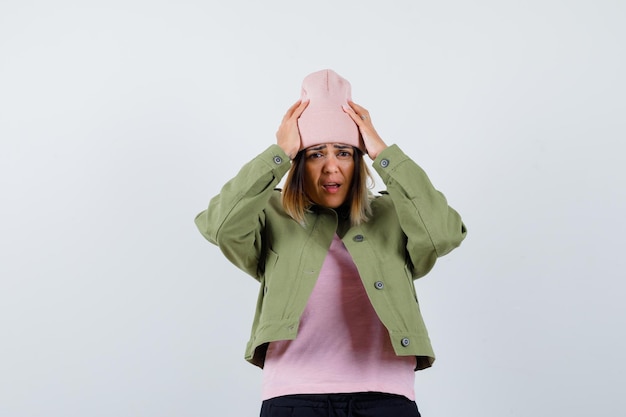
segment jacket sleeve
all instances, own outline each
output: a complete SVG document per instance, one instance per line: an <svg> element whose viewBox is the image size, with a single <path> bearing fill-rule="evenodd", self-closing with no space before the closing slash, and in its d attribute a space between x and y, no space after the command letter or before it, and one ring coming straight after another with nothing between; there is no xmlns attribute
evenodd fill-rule
<svg viewBox="0 0 626 417"><path fill-rule="evenodd" d="M250 275L258 279L258 270L262 247L262 236L265 223L265 215L264 211L275 187L290 167L289 159L282 149L276 145L272 145L266 150L242 167L238 174L223 186L219 194L211 199L208 208L197 215L195 219L195 223L201 234L210 242L217 245L227 258L238 267Z"/></svg>
<svg viewBox="0 0 626 417"><path fill-rule="evenodd" d="M411 262L413 277L418 278L425 275L432 269L437 258L447 254L461 243L466 235L466 228L457 212L449 206L444 195L435 189L424 171L395 145L391 145L379 154L374 162L373 166L387 187L387 191L393 202L400 225L407 239L407 253Z"/></svg>

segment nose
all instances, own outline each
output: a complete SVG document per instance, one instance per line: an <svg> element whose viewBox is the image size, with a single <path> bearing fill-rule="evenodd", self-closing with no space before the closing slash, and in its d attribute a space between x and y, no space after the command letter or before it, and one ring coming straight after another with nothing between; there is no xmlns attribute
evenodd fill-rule
<svg viewBox="0 0 626 417"><path fill-rule="evenodd" d="M325 158L325 162L323 168L324 173L333 173L338 171L338 161L336 156L332 153Z"/></svg>

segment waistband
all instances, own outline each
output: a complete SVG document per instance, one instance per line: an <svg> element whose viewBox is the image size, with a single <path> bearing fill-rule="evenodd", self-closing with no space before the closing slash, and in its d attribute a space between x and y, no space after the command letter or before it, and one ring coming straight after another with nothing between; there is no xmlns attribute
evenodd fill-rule
<svg viewBox="0 0 626 417"><path fill-rule="evenodd" d="M363 409L375 406L380 406L382 402L386 405L393 405L399 403L405 404L412 401L401 395L378 392L358 392L354 393L311 394L296 394L277 397L266 400L265 402L271 403L277 406L285 406L322 407L332 406L334 408L352 407L353 406L359 409Z"/></svg>

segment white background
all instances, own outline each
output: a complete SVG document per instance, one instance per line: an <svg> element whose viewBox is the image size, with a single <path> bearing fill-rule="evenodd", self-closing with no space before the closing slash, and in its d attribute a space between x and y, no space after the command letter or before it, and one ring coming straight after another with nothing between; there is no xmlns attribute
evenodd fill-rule
<svg viewBox="0 0 626 417"><path fill-rule="evenodd" d="M416 374L417 403L425 417L488 416L616 416L624 414L625 360L625 169L626 110L625 3L617 0L437 1L146 1L1 0L0 13L0 417L258 416L261 371L243 361L258 285L234 267L194 229L193 218L240 166L270 144L285 110L299 97L301 80L310 72L331 67L352 82L354 100L368 108L379 132L388 143L397 143L427 171L435 184L462 215L470 233L460 248L441 260L430 275L415 283L438 358L434 367Z"/></svg>

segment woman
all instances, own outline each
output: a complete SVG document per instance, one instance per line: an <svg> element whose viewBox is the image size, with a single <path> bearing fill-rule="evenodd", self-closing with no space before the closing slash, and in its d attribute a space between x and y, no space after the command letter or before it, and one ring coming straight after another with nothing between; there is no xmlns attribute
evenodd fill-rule
<svg viewBox="0 0 626 417"><path fill-rule="evenodd" d="M363 416L419 416L414 393L414 372L432 365L435 357L419 309L413 281L429 272L436 260L458 246L465 237L466 231L458 213L448 206L445 197L435 190L424 172L395 145L387 146L373 127L367 110L351 101L350 83L329 69L312 73L303 80L302 97L286 113L276 134L277 142L244 166L196 218L197 227L208 240L217 245L232 263L258 280L261 285L251 336L246 351L246 360L264 369L261 417L336 415ZM368 192L369 172L362 155L367 154L373 161L373 166L387 186L387 191L375 197ZM274 188L288 172L283 192Z"/></svg>

